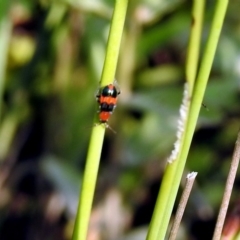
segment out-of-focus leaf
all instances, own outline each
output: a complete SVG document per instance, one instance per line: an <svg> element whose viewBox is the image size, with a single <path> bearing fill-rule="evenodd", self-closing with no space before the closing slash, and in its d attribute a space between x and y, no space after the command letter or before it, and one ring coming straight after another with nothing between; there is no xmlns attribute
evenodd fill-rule
<svg viewBox="0 0 240 240"><path fill-rule="evenodd" d="M226 79L212 79L209 83L207 87L204 99L204 104L205 104L207 108L202 107L202 109L199 118L200 116L199 123L201 125L210 125L214 124L219 123L223 120L223 117L228 110L230 105L232 110L233 109L237 109L239 104L238 105L237 96L237 82L234 78L233 75L231 78L224 80Z"/></svg>
<svg viewBox="0 0 240 240"><path fill-rule="evenodd" d="M123 158L129 163L135 164L137 163L158 155L163 156L169 155L172 148L173 143L176 139L175 134L177 126L177 122L179 113L179 108L181 103L182 89L175 87L164 87L157 89L149 89L145 92L140 92L137 94L133 95L132 99L128 102L128 108L142 113L142 119L133 121L127 117L122 124L125 137Z"/></svg>
<svg viewBox="0 0 240 240"><path fill-rule="evenodd" d="M143 35L141 35L137 49L137 60L139 63L143 61L143 59L150 55L156 49L161 47L172 39L178 36L178 39L180 34L188 29L190 25L190 17L188 13L184 13L175 14L172 18L165 22L161 24L156 25L150 29L145 31Z"/></svg>
<svg viewBox="0 0 240 240"><path fill-rule="evenodd" d="M107 5L105 1L99 0L87 0L89 1L81 0L61 0L64 2L71 5L73 7L88 13L93 13L102 17L108 18L109 19L111 15L112 11L112 8L111 8Z"/></svg>
<svg viewBox="0 0 240 240"><path fill-rule="evenodd" d="M156 0L142 0L141 2L140 0L139 8L143 8L140 10L143 14L145 11L145 18L144 16L140 21L141 17L140 15L139 17L140 22L146 25L152 24L156 21L160 19L164 14L166 14L175 8L183 2L185 0L169 0L171 1L165 0L160 0L162 1ZM140 12L139 11L139 16L140 14Z"/></svg>
<svg viewBox="0 0 240 240"><path fill-rule="evenodd" d="M61 2L52 2L51 6L50 7L50 11L49 9L48 15L45 22L47 28L50 29L59 24L63 18L67 11L67 6Z"/></svg>
<svg viewBox="0 0 240 240"><path fill-rule="evenodd" d="M127 235L118 239L119 240L145 240L147 235L147 231L148 231L147 227L142 227L140 228L139 228L131 232Z"/></svg>
<svg viewBox="0 0 240 240"><path fill-rule="evenodd" d="M1 122L0 129L0 162L6 158L7 156L11 151L12 144L18 129L21 125L24 122L28 119L30 115L30 111L29 107L26 103L26 96L24 92L23 92L18 91L13 97L15 102L14 108L5 113L4 117Z"/></svg>
<svg viewBox="0 0 240 240"><path fill-rule="evenodd" d="M233 148L233 144L235 143L237 134L236 129L240 128L239 127L239 119L235 117L232 119L228 119L230 120L223 122L226 124L225 126L219 134L216 140L216 145L217 143L218 148L222 149L223 148Z"/></svg>
<svg viewBox="0 0 240 240"><path fill-rule="evenodd" d="M83 43L87 50L87 54L89 66L91 71L90 72L92 77L98 81L100 81L101 74L105 57L105 52L107 40L107 34L110 26L110 22L100 18L92 16L89 16L86 20L87 26L89 27L87 27Z"/></svg>
<svg viewBox="0 0 240 240"><path fill-rule="evenodd" d="M9 65L12 67L19 67L24 65L28 63L32 58L36 48L36 43L34 38L30 36L26 35L14 35L11 40L10 42L9 51Z"/></svg>
<svg viewBox="0 0 240 240"><path fill-rule="evenodd" d="M219 181L219 179L217 180L218 179L214 180L209 178L208 179L207 183L203 186L202 187L203 191L205 195L208 199L211 204L211 205L215 206L219 206L221 201L222 196L224 191L225 184L225 180Z"/></svg>
<svg viewBox="0 0 240 240"><path fill-rule="evenodd" d="M46 175L51 181L54 185L58 192L64 197L68 214L72 217L75 216L76 211L78 203L78 200L80 188L80 182L81 176L79 172L73 167L67 163L67 159L66 162L57 158L53 156L46 156L42 158L41 165L43 171Z"/></svg>
<svg viewBox="0 0 240 240"><path fill-rule="evenodd" d="M142 71L138 78L137 83L139 85L143 87L153 87L164 84L164 83L167 84L175 82L177 82L183 78L183 68L182 70L179 66L169 65L163 65L153 68L147 69L144 71Z"/></svg>
<svg viewBox="0 0 240 240"><path fill-rule="evenodd" d="M206 146L208 145L205 145L201 146L196 146L192 149L191 150L188 157L187 167L190 169L194 169L194 171L201 171L205 173L206 175L211 170L214 164L216 164L217 158L216 154L210 149ZM200 176L199 175L198 180L200 179L204 176ZM210 142L206 143L207 144L211 144Z"/></svg>
<svg viewBox="0 0 240 240"><path fill-rule="evenodd" d="M239 40L228 36L228 30L221 38L219 42L219 46L217 50L215 58L214 69L218 69L223 73L228 73L232 76L237 67L236 65L239 54L240 49L238 43Z"/></svg>

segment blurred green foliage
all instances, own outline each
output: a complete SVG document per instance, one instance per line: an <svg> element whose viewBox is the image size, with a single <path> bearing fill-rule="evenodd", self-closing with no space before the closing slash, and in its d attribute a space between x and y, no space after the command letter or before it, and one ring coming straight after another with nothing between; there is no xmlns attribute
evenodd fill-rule
<svg viewBox="0 0 240 240"><path fill-rule="evenodd" d="M65 0L59 1L41 0L37 1L23 0L16 2L12 1L9 12L0 12L1 16L7 13L12 27L11 35L8 44L8 53L0 57L7 61L2 87L0 130L0 157L2 163L11 163L10 173L17 166L30 159L40 164L47 178L51 175L53 185L66 195L77 198L78 194L65 191L76 185L82 174L94 114L97 109L95 98L103 64L112 8L114 4L114 0ZM112 183L115 187L119 185L124 190L122 194L131 195L131 191L154 178L160 178L161 170L174 144L178 111L181 101L184 79L184 68L191 18L191 1L175 0L144 0L140 1L132 0L129 5L116 77L121 89L118 106L109 123L117 134L107 130L102 156L101 174L112 175ZM239 1L230 1L229 7L214 63L204 102L206 108L202 107L197 132L194 138L186 168L198 172L199 187L203 196L211 207L218 209L227 170L229 166L228 161L231 155L239 126L240 115L239 94L240 62ZM203 48L205 41L215 1L208 1L202 41ZM159 177L156 173L150 174L145 170L156 160L159 166ZM64 171L72 173L74 180L67 182L68 186L59 183L65 183ZM118 169L117 174L110 174L111 168ZM1 23L1 34L6 34ZM57 166L62 169L55 173Z"/></svg>

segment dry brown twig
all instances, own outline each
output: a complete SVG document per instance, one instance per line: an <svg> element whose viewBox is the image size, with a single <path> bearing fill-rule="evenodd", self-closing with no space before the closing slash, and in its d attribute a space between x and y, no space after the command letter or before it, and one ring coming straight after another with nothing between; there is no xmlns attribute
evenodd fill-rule
<svg viewBox="0 0 240 240"><path fill-rule="evenodd" d="M236 175L239 163L240 155L240 132L239 130L235 146L234 151L230 168L226 184L223 198L220 210L218 216L213 237L213 240L219 240L221 237L223 226L225 219L229 203L233 187L234 182Z"/></svg>
<svg viewBox="0 0 240 240"><path fill-rule="evenodd" d="M184 190L182 194L178 208L176 214L173 224L171 229L170 234L169 240L175 240L177 235L178 230L180 225L181 220L188 200L193 186L193 184L197 175L197 172L192 172L188 174L186 178L187 180Z"/></svg>

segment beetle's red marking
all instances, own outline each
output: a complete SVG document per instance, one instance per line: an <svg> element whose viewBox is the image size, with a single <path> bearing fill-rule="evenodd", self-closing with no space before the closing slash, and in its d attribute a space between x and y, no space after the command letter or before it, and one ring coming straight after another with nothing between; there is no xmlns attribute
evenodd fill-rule
<svg viewBox="0 0 240 240"><path fill-rule="evenodd" d="M114 84L110 84L108 85L103 87L99 89L98 93L96 97L97 101L99 104L99 122L102 123L107 123L116 106L117 100L117 98L120 93L120 92Z"/></svg>

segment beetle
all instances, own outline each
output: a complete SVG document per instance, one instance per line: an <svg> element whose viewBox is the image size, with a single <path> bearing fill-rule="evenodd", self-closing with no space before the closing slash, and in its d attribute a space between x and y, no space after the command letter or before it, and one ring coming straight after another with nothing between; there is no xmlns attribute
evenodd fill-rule
<svg viewBox="0 0 240 240"><path fill-rule="evenodd" d="M110 127L108 124L109 119L111 115L116 107L117 102L117 98L120 93L120 91L116 82L116 79L113 84L109 84L103 87L99 88L98 92L96 96L96 99L99 105L99 109L98 113L99 124L104 124L106 128L109 128L114 132Z"/></svg>

